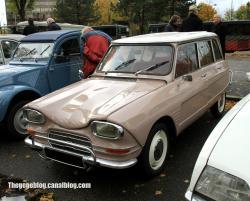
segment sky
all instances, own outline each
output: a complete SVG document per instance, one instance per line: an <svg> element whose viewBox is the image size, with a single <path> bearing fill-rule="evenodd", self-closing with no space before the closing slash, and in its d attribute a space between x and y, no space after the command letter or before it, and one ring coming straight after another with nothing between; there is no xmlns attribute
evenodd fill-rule
<svg viewBox="0 0 250 201"><path fill-rule="evenodd" d="M219 14L223 16L225 13L225 11L231 8L231 4L234 10L237 10L242 4L246 4L249 0L196 0L197 5L202 2L204 2L209 4L214 5L215 8Z"/></svg>

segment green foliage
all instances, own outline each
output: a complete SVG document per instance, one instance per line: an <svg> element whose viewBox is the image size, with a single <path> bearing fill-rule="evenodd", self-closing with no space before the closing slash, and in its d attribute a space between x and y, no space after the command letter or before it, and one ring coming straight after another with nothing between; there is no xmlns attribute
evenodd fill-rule
<svg viewBox="0 0 250 201"><path fill-rule="evenodd" d="M235 18L235 11L233 9L229 9L227 10L226 11L224 17L224 19L227 21L236 19Z"/></svg>
<svg viewBox="0 0 250 201"><path fill-rule="evenodd" d="M82 24L86 25L90 22L95 21L98 17L99 19L99 13L97 12L94 3L96 2L93 0L57 0L55 14L57 18L57 21L62 22L72 23L75 24Z"/></svg>
<svg viewBox="0 0 250 201"><path fill-rule="evenodd" d="M193 0L176 0L178 1L172 0L121 0L116 4L117 5L113 8L122 15L127 16L129 16L128 23L129 24L137 24L139 27L139 33L145 33L146 28L149 23L160 23L160 22L168 20L173 14L178 14L184 17L187 15L189 5L193 4L196 2Z"/></svg>
<svg viewBox="0 0 250 201"><path fill-rule="evenodd" d="M28 9L32 9L33 7L33 3L34 5L35 0L8 0L7 5L6 4L8 12L11 12L16 13L20 16L20 20L23 21L25 20L26 10Z"/></svg>
<svg viewBox="0 0 250 201"><path fill-rule="evenodd" d="M249 20L250 18L250 2L249 2L245 5L240 6L238 10L236 10L235 14L235 18L239 20Z"/></svg>

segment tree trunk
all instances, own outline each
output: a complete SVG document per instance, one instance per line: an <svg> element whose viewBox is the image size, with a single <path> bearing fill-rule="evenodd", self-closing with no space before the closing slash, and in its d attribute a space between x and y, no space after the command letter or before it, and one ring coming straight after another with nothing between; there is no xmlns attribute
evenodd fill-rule
<svg viewBox="0 0 250 201"><path fill-rule="evenodd" d="M26 16L25 10L26 0L15 0L16 7L18 11L19 17L20 15L20 20L23 21L25 20L25 14Z"/></svg>

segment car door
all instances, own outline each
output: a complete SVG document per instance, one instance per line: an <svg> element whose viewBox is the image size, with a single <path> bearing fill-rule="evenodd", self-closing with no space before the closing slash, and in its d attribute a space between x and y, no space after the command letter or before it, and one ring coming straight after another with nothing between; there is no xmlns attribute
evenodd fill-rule
<svg viewBox="0 0 250 201"><path fill-rule="evenodd" d="M52 92L53 91L80 80L79 71L82 67L82 63L80 57L80 50L79 37L71 37L73 38L68 38L60 43L56 48L55 51L54 55L50 63L49 70L49 80L51 88Z"/></svg>
<svg viewBox="0 0 250 201"><path fill-rule="evenodd" d="M209 67L210 69L208 70L212 71L212 75L208 82L209 87L208 88L207 93L209 97L209 103L227 87L229 80L229 69L225 62L223 58L223 55L220 48L219 40L215 39L214 39L210 42L212 42L212 46L213 52L214 61L213 65L210 65Z"/></svg>
<svg viewBox="0 0 250 201"><path fill-rule="evenodd" d="M218 41L214 40L212 43L212 40L206 40L202 41L199 41L197 44L199 56L199 61L202 71L202 77L205 82L207 86L205 91L204 92L204 96L207 100L207 104L208 104L218 95L224 90L227 85L228 81L228 76L226 76L227 69L224 63L223 58L223 57L219 48Z"/></svg>
<svg viewBox="0 0 250 201"><path fill-rule="evenodd" d="M202 113L203 110L206 103L206 100L203 95L203 91L206 87L203 80L202 75L201 69L199 68L198 61L196 43L190 43L184 44L178 47L177 54L175 73L175 79L174 84L176 95L176 99L179 103L179 107L180 111L179 112L178 125L182 130L187 126Z"/></svg>

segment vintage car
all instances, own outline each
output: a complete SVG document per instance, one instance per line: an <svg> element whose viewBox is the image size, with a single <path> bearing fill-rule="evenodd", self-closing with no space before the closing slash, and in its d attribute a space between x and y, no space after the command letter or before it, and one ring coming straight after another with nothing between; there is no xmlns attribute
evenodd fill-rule
<svg viewBox="0 0 250 201"><path fill-rule="evenodd" d="M250 117L250 94L249 94L234 106L220 121L210 135L203 147L196 162L193 172L190 184L185 196L190 201L208 201L212 200L229 201L250 201L250 160L249 156L250 150L250 137L249 133L250 127L249 121Z"/></svg>
<svg viewBox="0 0 250 201"><path fill-rule="evenodd" d="M33 100L72 83L80 80L79 74L79 70L82 66L82 62L80 58L80 44L79 40L80 36L80 31L62 30L63 31L43 32L32 34L22 38L9 64L0 66L0 123L7 127L9 136L13 138L24 138L26 133L26 123L23 117L21 108L27 103Z"/></svg>
<svg viewBox="0 0 250 201"><path fill-rule="evenodd" d="M24 36L25 35L15 34L2 34L4 35L0 35L0 65L3 65L9 63L10 60L13 55L14 52L19 43L19 42Z"/></svg>
<svg viewBox="0 0 250 201"><path fill-rule="evenodd" d="M30 136L24 141L47 158L66 164L83 168L90 165L98 165L113 168L127 168L135 164L139 159L147 175L155 175L160 173L165 165L171 142L180 132L211 108L212 113L216 116L222 115L225 104L225 90L229 82L229 69L223 58L220 45L216 35L208 32L192 32L188 33L160 33L136 36L120 39L113 41L109 49L93 75L89 78L52 93L25 106L24 115L28 122L28 132Z"/></svg>

